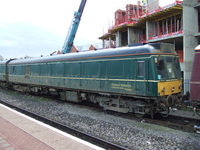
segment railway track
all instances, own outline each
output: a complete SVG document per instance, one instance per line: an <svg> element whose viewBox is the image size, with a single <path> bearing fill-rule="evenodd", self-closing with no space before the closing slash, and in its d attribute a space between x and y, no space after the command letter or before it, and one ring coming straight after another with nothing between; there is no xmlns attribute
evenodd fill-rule
<svg viewBox="0 0 200 150"><path fill-rule="evenodd" d="M96 145L109 150L123 150L127 149L127 148L120 146L110 142L104 140L90 135L86 133L80 131L70 127L68 127L64 125L57 122L53 121L41 116L26 110L15 106L1 100L0 99L0 103L6 106L16 110L33 118L42 122L60 130L62 130L62 131L77 137L89 142Z"/></svg>
<svg viewBox="0 0 200 150"><path fill-rule="evenodd" d="M195 128L194 130L194 125L200 125L200 120L188 118L187 117L183 117L170 115L166 118L164 118L158 115L156 116L152 119L150 116L138 118L139 117L134 116L134 114L121 114L114 112L107 112L110 114L124 118L137 121L138 122L144 123L148 123L156 125L158 125L166 127L173 129L179 130L187 132L193 133L197 130Z"/></svg>
<svg viewBox="0 0 200 150"><path fill-rule="evenodd" d="M149 118L151 117L146 117L138 118L133 115L135 114L126 114L110 111L105 111L109 114L115 115L124 118L137 121L140 122L140 121L143 122L160 125L167 127L184 131L189 132L194 132L194 125L200 125L200 120L188 118L189 117L183 117L170 115L166 118L164 118L158 115L155 116L154 119ZM85 107L90 109L95 107L95 109L99 109L100 112L104 111L99 106L89 103L87 105L83 104L79 103L81 104L76 104L74 105L78 105L84 108L86 108ZM52 98L47 95L42 95L42 97L47 98ZM2 103L6 103L4 102L2 101ZM10 107L14 107L16 106L12 106ZM62 102L64 101L59 101ZM50 123L53 124L55 123ZM1 104L1 100L0 102ZM31 113L30 111L29 113ZM44 120L43 122L45 122Z"/></svg>
<svg viewBox="0 0 200 150"><path fill-rule="evenodd" d="M191 118L186 115L185 117L176 115L172 113L171 115L170 113L168 117L163 117L158 114L156 115L155 116L153 120L150 116L146 117L139 118L137 117L133 114L125 114L117 112L107 110L106 112L113 115L119 116L123 118L126 118L131 120L135 119L134 120L139 122L140 120L142 123L144 119L146 123L148 123L160 125L174 129L180 130L188 132L195 132L194 125L200 125L200 119L197 119ZM90 108L90 109L95 107L95 109L99 109L99 111L103 111L102 108L95 104L91 103L89 103L85 104L81 103L76 104L84 108ZM41 95L47 98L51 98L49 96ZM188 111L187 109L186 112ZM196 115L198 116L197 113Z"/></svg>
<svg viewBox="0 0 200 150"><path fill-rule="evenodd" d="M143 121L144 122L160 125L174 129L175 129L188 132L192 132L196 131L194 129L194 125L200 124L200 120L193 119L187 118L177 116L173 116L172 115L168 116L168 118L165 118L157 117L153 119L149 118L143 118L143 120L141 122Z"/></svg>

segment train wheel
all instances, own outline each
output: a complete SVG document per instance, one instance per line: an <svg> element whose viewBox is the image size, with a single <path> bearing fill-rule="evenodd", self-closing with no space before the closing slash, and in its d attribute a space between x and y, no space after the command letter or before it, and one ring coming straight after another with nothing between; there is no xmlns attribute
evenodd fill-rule
<svg viewBox="0 0 200 150"><path fill-rule="evenodd" d="M195 108L196 114L200 115L200 105L199 105Z"/></svg>
<svg viewBox="0 0 200 150"><path fill-rule="evenodd" d="M172 95L168 95L166 101L167 106L172 106L174 104L174 100Z"/></svg>
<svg viewBox="0 0 200 150"><path fill-rule="evenodd" d="M150 113L152 120L154 117L154 108L153 104L150 104L151 108Z"/></svg>
<svg viewBox="0 0 200 150"><path fill-rule="evenodd" d="M162 104L164 105L161 107L161 112L160 113L162 117L168 117L169 113L169 108L166 104Z"/></svg>

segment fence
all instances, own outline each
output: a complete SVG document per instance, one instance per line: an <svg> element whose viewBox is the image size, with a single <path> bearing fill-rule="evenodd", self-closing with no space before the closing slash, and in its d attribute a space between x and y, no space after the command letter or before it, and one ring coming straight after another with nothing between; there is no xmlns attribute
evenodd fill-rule
<svg viewBox="0 0 200 150"><path fill-rule="evenodd" d="M177 23L176 24L172 24L165 26L167 25L165 25L161 27L159 26L159 22L155 23L154 25L154 29L149 31L149 37L153 37L162 35L171 33L181 31L183 30L182 26L181 21L177 20Z"/></svg>
<svg viewBox="0 0 200 150"><path fill-rule="evenodd" d="M183 85L184 93L187 93L185 92L190 91L190 79L184 79L183 81Z"/></svg>

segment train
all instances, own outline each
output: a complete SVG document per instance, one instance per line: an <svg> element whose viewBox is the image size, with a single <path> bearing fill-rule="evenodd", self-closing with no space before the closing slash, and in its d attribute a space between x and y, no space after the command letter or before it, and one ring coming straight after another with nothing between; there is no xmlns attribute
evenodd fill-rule
<svg viewBox="0 0 200 150"><path fill-rule="evenodd" d="M71 53L60 55L26 59L12 59L0 62L0 83L1 87L9 87L17 91L40 94L45 93L51 94L56 93L61 100L78 103L91 102L100 105L103 109L125 113L133 113L139 116L149 115L152 117L159 112L165 118L169 113L169 108L181 101L182 85L182 77L178 55L176 54L174 45L167 43L150 43L146 44L142 43L141 44L131 45L124 47L91 51L75 53Z"/></svg>
<svg viewBox="0 0 200 150"><path fill-rule="evenodd" d="M200 62L200 45L198 45L195 49L194 59L194 63L193 64L191 77L190 86L190 93L188 97L190 97L190 99L193 103L195 110L195 111L199 116L200 114L200 66L199 68Z"/></svg>

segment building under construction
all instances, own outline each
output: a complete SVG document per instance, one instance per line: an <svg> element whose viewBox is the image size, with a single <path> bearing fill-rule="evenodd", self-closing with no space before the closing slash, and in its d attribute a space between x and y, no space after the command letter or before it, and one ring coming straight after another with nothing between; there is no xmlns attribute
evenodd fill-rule
<svg viewBox="0 0 200 150"><path fill-rule="evenodd" d="M126 46L130 44L137 43L150 43L159 42L172 43L175 45L175 49L180 58L181 68L183 74L184 82L184 86L185 92L190 89L189 84L194 55L194 50L196 46L200 43L200 30L199 25L200 21L200 0L184 0L182 1L174 0L174 2L166 6L162 7L160 6L161 0L148 0L146 4L141 4L139 0L137 5L127 4L125 10L116 9L115 16L115 22L113 26L109 28L107 33L100 37L103 41L103 47L106 48Z"/></svg>

